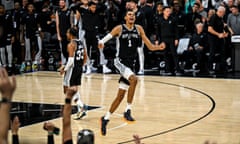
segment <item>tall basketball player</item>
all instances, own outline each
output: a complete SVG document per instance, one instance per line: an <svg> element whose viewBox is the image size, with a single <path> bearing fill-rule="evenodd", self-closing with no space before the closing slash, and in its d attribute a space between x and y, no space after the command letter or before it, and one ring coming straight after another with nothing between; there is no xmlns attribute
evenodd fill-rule
<svg viewBox="0 0 240 144"><path fill-rule="evenodd" d="M59 0L59 8L56 12L55 14L56 16L56 24L57 38L59 42L59 46L61 50L61 61L62 65L61 66L58 70L59 72L64 66L68 58L67 47L68 41L66 35L67 30L71 27L73 26L73 22L71 20L71 10L67 7L66 0Z"/></svg>
<svg viewBox="0 0 240 144"><path fill-rule="evenodd" d="M67 47L68 54L68 60L66 65L60 69L60 74L64 74L64 79L63 83L64 89L64 93L66 93L67 88L72 87L73 87L76 89L81 85L82 67L83 65L86 61L86 48L81 40L77 39L78 32L79 31L74 28L69 28L71 29L68 29L66 34L68 39L70 41ZM74 95L73 100L77 103L78 111L77 119L81 119L82 117L86 115L86 107L80 98L80 93L77 91ZM80 115L81 111L83 113Z"/></svg>
<svg viewBox="0 0 240 144"><path fill-rule="evenodd" d="M136 120L131 116L131 107L137 83L137 78L133 70L135 57L137 56L137 49L141 44L141 38L148 48L149 49L154 51L157 50L162 50L166 47L164 43L158 44L153 45L150 41L146 36L143 29L140 25L135 24L135 18L136 20L135 13L131 10L127 10L124 18L126 23L121 25L116 26L112 31L99 41L99 48L103 48L105 43L113 37L117 37L117 50L116 57L114 61L114 65L119 72L121 76L119 80L119 87L117 96L113 102L111 106L109 111L107 112L105 116L101 117L101 134L106 136L106 127L109 120L111 114L116 110L123 99L126 92L128 90L127 99L127 105L124 114L125 121L132 122Z"/></svg>

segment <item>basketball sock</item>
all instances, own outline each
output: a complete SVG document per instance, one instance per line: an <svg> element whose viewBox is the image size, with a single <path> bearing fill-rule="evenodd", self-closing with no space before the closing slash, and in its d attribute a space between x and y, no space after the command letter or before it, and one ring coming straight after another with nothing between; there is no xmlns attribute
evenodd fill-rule
<svg viewBox="0 0 240 144"><path fill-rule="evenodd" d="M84 107L84 105L80 98L80 93L78 92L76 92L73 97L73 100L76 101L77 106L78 110L78 112L81 112L83 107Z"/></svg>
<svg viewBox="0 0 240 144"><path fill-rule="evenodd" d="M128 111L126 110L131 110L131 104L129 103L128 102L125 110L126 113Z"/></svg>
<svg viewBox="0 0 240 144"><path fill-rule="evenodd" d="M77 105L79 105L82 109L84 106L83 102L79 99L77 101Z"/></svg>
<svg viewBox="0 0 240 144"><path fill-rule="evenodd" d="M104 117L105 120L109 120L110 119L111 113L109 112L108 111Z"/></svg>
<svg viewBox="0 0 240 144"><path fill-rule="evenodd" d="M80 100L80 93L77 91L73 96L73 98L72 98L75 103L79 98Z"/></svg>
<svg viewBox="0 0 240 144"><path fill-rule="evenodd" d="M84 106L83 102L79 99L77 101L78 112L81 112L82 110L85 111L83 108Z"/></svg>

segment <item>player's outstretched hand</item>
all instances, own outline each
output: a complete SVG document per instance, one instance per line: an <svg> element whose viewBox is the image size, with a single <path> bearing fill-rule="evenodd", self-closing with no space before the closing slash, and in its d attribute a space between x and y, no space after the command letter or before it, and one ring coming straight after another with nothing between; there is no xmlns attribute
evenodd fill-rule
<svg viewBox="0 0 240 144"><path fill-rule="evenodd" d="M51 122L45 122L43 126L43 129L49 132L53 132L55 127L53 123Z"/></svg>

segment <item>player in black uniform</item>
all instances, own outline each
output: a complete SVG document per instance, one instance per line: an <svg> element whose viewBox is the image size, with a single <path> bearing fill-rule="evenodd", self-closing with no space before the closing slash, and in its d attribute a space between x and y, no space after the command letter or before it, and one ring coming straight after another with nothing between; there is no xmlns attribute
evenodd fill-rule
<svg viewBox="0 0 240 144"><path fill-rule="evenodd" d="M25 43L25 62L23 62L21 67L20 70L22 72L27 71L25 72L30 72L31 70L31 68L26 68L26 65L32 61L32 54L34 54L34 60L32 64L32 69L33 71L37 71L40 64L42 48L42 40L40 36L40 33L41 29L39 23L40 21L38 13L36 13L34 9L35 9L33 4L31 3L30 2L27 6L27 12L23 15L22 22L23 27L24 25Z"/></svg>
<svg viewBox="0 0 240 144"><path fill-rule="evenodd" d="M145 14L143 10L143 9L138 7L138 0L129 0L126 5L126 8L129 9L133 10L135 13L136 17L135 24L137 24L143 27L143 28L146 33L147 20L145 16ZM144 73L144 58L145 60L144 51L144 44L142 41L141 46L139 46L137 50L138 54L139 68L138 74L141 75L145 74Z"/></svg>
<svg viewBox="0 0 240 144"><path fill-rule="evenodd" d="M77 86L81 85L82 67L86 60L86 50L84 45L82 41L77 39L78 30L74 29L75 28L70 28L67 32L67 37L70 41L67 47L68 54L68 60L66 66L61 68L60 70L60 74L64 74L64 79L63 83L64 87L64 93L66 93L67 88L70 87L75 87L76 90L77 88ZM78 91L74 94L73 100L77 103L78 109L79 115L78 113L77 119L81 119L82 117L86 115L86 108L84 104L80 99L80 95ZM80 111L81 112L83 111L82 115L80 115Z"/></svg>
<svg viewBox="0 0 240 144"><path fill-rule="evenodd" d="M105 116L101 117L101 131L102 135L106 135L106 126L109 121L110 116L117 108L124 97L125 94L128 89L127 102L127 106L124 113L124 117L126 121L131 122L136 121L132 118L131 113L131 106L137 83L137 78L134 72L133 73L134 61L137 54L137 49L140 45L142 41L143 40L147 47L151 50L162 50L165 48L165 44L163 42L159 45L156 43L154 46L146 36L142 26L135 24L135 18L136 20L135 13L131 10L127 10L124 18L126 22L125 24L120 25L116 26L113 30L102 39L99 42L99 48L103 48L105 43L113 37L117 37L117 50L116 57L114 61L114 64L116 68L119 72L121 76L119 80L119 87L117 96L113 102L110 109L106 114Z"/></svg>
<svg viewBox="0 0 240 144"><path fill-rule="evenodd" d="M69 28L73 26L73 23L71 23L71 18L70 20L71 15L71 11L66 5L66 0L60 0L59 3L59 8L56 12L56 25L57 37L59 42L59 46L61 50L61 60L62 66L57 70L61 71L59 70L65 65L68 58L67 47L68 42L67 40L66 33Z"/></svg>
<svg viewBox="0 0 240 144"><path fill-rule="evenodd" d="M219 6L217 10L216 14L211 17L208 24L208 33L209 51L210 49L209 53L210 53L208 61L209 73L211 74L215 73L213 66L214 61L216 61L215 56L213 56L217 53L220 53L220 73L225 73L227 69L226 68L226 60L225 44L225 38L229 37L228 36L228 32L224 30L226 29L224 25L225 25L223 19L224 16L226 11L225 7L221 6Z"/></svg>
<svg viewBox="0 0 240 144"><path fill-rule="evenodd" d="M68 144L73 144L72 138L71 123L71 115L72 107L71 105L72 97L78 93L78 85L81 85L82 66L86 61L86 48L81 40L76 39L77 37L78 32L75 28L71 28L67 30L67 37L70 41L67 47L68 53L69 55L67 63L65 67L66 68L59 69L61 74L65 73L64 78L64 91L66 94L65 103L63 109L63 134L62 132L63 142L61 143ZM84 131L79 131L77 138L77 142L78 144L85 143L93 144L94 142L94 135L92 131L91 130L87 130L84 135L82 132Z"/></svg>
<svg viewBox="0 0 240 144"><path fill-rule="evenodd" d="M0 4L0 66L7 67L10 69L11 69L12 65L12 49L11 44L13 41L12 32L13 34L13 28L11 16L10 14L6 12L5 7L4 5ZM6 55L6 51L7 53L7 58ZM8 63L7 61L8 59Z"/></svg>

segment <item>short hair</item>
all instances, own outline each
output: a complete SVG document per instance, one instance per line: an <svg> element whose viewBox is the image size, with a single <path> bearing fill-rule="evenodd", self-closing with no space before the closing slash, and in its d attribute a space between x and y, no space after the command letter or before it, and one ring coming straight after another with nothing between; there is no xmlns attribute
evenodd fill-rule
<svg viewBox="0 0 240 144"><path fill-rule="evenodd" d="M202 25L204 24L200 21L196 21L195 23L195 27L198 25Z"/></svg>
<svg viewBox="0 0 240 144"><path fill-rule="evenodd" d="M232 5L231 8L235 8L238 9L238 6L236 5Z"/></svg>
<svg viewBox="0 0 240 144"><path fill-rule="evenodd" d="M163 11L168 8L171 9L171 6L164 6L163 9Z"/></svg>
<svg viewBox="0 0 240 144"><path fill-rule="evenodd" d="M91 1L88 3L88 6L97 5L95 2Z"/></svg>
<svg viewBox="0 0 240 144"><path fill-rule="evenodd" d="M146 3L153 3L155 1L153 0L147 0Z"/></svg>
<svg viewBox="0 0 240 144"><path fill-rule="evenodd" d="M155 4L158 5L163 5L163 2L159 1Z"/></svg>
<svg viewBox="0 0 240 144"><path fill-rule="evenodd" d="M138 0L127 0L127 2L133 2L137 4L138 4Z"/></svg>
<svg viewBox="0 0 240 144"><path fill-rule="evenodd" d="M27 6L28 8L31 4L35 9L35 5L32 3L28 3Z"/></svg>
<svg viewBox="0 0 240 144"><path fill-rule="evenodd" d="M226 8L223 6L219 6L217 9L217 11L221 11L219 10L223 11L226 11Z"/></svg>
<svg viewBox="0 0 240 144"><path fill-rule="evenodd" d="M125 10L124 16L126 16L128 12L132 12L136 13L131 9L126 9L126 12Z"/></svg>

